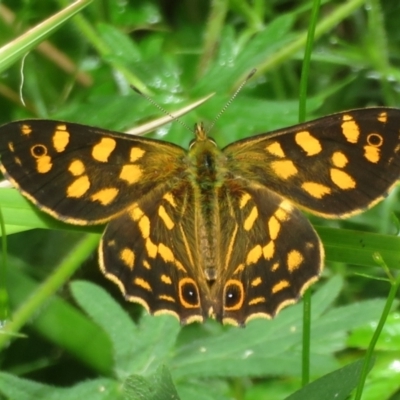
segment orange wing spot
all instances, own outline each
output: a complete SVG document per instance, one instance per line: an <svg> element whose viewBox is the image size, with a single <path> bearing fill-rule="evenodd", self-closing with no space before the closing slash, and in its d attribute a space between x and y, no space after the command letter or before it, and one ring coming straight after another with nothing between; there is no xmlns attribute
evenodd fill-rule
<svg viewBox="0 0 400 400"><path fill-rule="evenodd" d="M235 270L233 275L235 275L241 272L243 272L244 268L245 270L245 266L242 262L242 264L239 264L239 265Z"/></svg>
<svg viewBox="0 0 400 400"><path fill-rule="evenodd" d="M142 175L142 169L137 165L125 164L122 168L120 173L119 178L126 181L129 184L133 184L139 181Z"/></svg>
<svg viewBox="0 0 400 400"><path fill-rule="evenodd" d="M287 212L282 209L283 208L278 208L275 212L274 214L277 219L282 222L282 221L286 221L288 218Z"/></svg>
<svg viewBox="0 0 400 400"><path fill-rule="evenodd" d="M231 236L229 244L228 249L225 256L225 269L228 269L229 263L230 265L233 249L234 245L236 242L236 238L238 230L238 225L239 224L235 223L235 227L233 232Z"/></svg>
<svg viewBox="0 0 400 400"><path fill-rule="evenodd" d="M324 185L314 182L304 182L300 187L313 197L319 199L323 198L326 195L331 193L331 189L328 187Z"/></svg>
<svg viewBox="0 0 400 400"><path fill-rule="evenodd" d="M22 166L22 163L19 157L15 157L14 159L15 163L19 165L20 166Z"/></svg>
<svg viewBox="0 0 400 400"><path fill-rule="evenodd" d="M8 147L11 152L14 152L14 146L13 142L8 142Z"/></svg>
<svg viewBox="0 0 400 400"><path fill-rule="evenodd" d="M256 305L259 304L265 303L266 301L265 297L260 297L262 296L255 298L249 301L248 304L250 306Z"/></svg>
<svg viewBox="0 0 400 400"><path fill-rule="evenodd" d="M23 124L21 128L21 131L23 135L25 135L29 136L32 131L31 127L29 125Z"/></svg>
<svg viewBox="0 0 400 400"><path fill-rule="evenodd" d="M286 288L290 287L290 283L286 280L282 280L280 281L272 287L272 293L274 294Z"/></svg>
<svg viewBox="0 0 400 400"><path fill-rule="evenodd" d="M253 206L253 207L249 215L245 220L243 225L245 230L248 231L253 227L255 221L257 220L258 216L258 210L256 206Z"/></svg>
<svg viewBox="0 0 400 400"><path fill-rule="evenodd" d="M170 230L175 227L173 226L175 225L174 223L163 206L161 204L158 209L158 214L161 219L164 223L168 230Z"/></svg>
<svg viewBox="0 0 400 400"><path fill-rule="evenodd" d="M143 261L143 265L146 269L150 270L151 269L151 265L145 260Z"/></svg>
<svg viewBox="0 0 400 400"><path fill-rule="evenodd" d="M250 194L246 193L245 193L241 196L239 205L240 209L243 209L251 198Z"/></svg>
<svg viewBox="0 0 400 400"><path fill-rule="evenodd" d="M344 153L337 151L338 152L334 152L331 158L331 160L334 166L338 168L343 168L347 165L348 161L348 160Z"/></svg>
<svg viewBox="0 0 400 400"><path fill-rule="evenodd" d="M330 176L335 185L344 190L349 189L355 188L356 187L356 183L354 179L348 174L345 172L335 168L331 168L330 172Z"/></svg>
<svg viewBox="0 0 400 400"><path fill-rule="evenodd" d="M157 245L152 242L151 239L148 238L145 243L146 250L150 258L155 258L158 252L158 248Z"/></svg>
<svg viewBox="0 0 400 400"><path fill-rule="evenodd" d="M143 238L146 239L149 237L150 233L150 222L149 218L145 215L143 215L140 219L138 225Z"/></svg>
<svg viewBox="0 0 400 400"><path fill-rule="evenodd" d="M279 209L280 208L288 212L289 213L291 212L293 208L292 204L288 201L287 200L283 200L279 205Z"/></svg>
<svg viewBox="0 0 400 400"><path fill-rule="evenodd" d="M281 161L275 161L271 163L271 166L275 174L281 178L286 180L287 179L292 176L297 175L298 171L294 164L291 160L283 160Z"/></svg>
<svg viewBox="0 0 400 400"><path fill-rule="evenodd" d="M133 162L134 162L140 159L145 153L146 152L142 149L138 147L132 147L130 153L130 161Z"/></svg>
<svg viewBox="0 0 400 400"><path fill-rule="evenodd" d="M381 112L378 116L377 120L383 123L386 123L387 121L387 113L385 112Z"/></svg>
<svg viewBox="0 0 400 400"><path fill-rule="evenodd" d="M259 277L255 278L253 281L252 280L250 284L252 287L256 287L258 286L262 283L262 279Z"/></svg>
<svg viewBox="0 0 400 400"><path fill-rule="evenodd" d="M312 156L320 153L322 149L320 142L313 136L307 131L300 131L302 132L298 132L295 136L295 140L298 146L300 146L307 154L307 156Z"/></svg>
<svg viewBox="0 0 400 400"><path fill-rule="evenodd" d="M271 271L274 272L279 268L280 264L277 262L275 262L271 267Z"/></svg>
<svg viewBox="0 0 400 400"><path fill-rule="evenodd" d="M278 220L275 216L273 216L269 219L268 223L268 227L269 233L271 239L274 240L278 237L281 226L280 222Z"/></svg>
<svg viewBox="0 0 400 400"><path fill-rule="evenodd" d="M140 287L150 292L152 292L152 290L150 284L145 280L141 278L135 278L133 283Z"/></svg>
<svg viewBox="0 0 400 400"><path fill-rule="evenodd" d="M351 115L345 114L347 115L343 115L342 120L343 121L341 125L342 129L342 133L345 137L348 142L351 143L357 143L360 133L360 132L359 128L357 124L353 119Z"/></svg>
<svg viewBox="0 0 400 400"><path fill-rule="evenodd" d="M263 255L265 259L270 260L274 256L275 246L274 242L271 240L267 245L263 247Z"/></svg>
<svg viewBox="0 0 400 400"><path fill-rule="evenodd" d="M68 131L66 130L66 126L64 125L58 125L52 139L53 143L53 146L58 153L59 151L59 153L64 151L69 142L70 135Z"/></svg>
<svg viewBox="0 0 400 400"><path fill-rule="evenodd" d="M364 148L364 157L370 162L374 163L378 163L380 159L380 149L377 147L367 145L367 146L362 147Z"/></svg>
<svg viewBox="0 0 400 400"><path fill-rule="evenodd" d="M182 263L176 260L175 259L174 263L178 270L180 270L184 272L187 272Z"/></svg>
<svg viewBox="0 0 400 400"><path fill-rule="evenodd" d="M284 158L285 156L285 154L279 142L274 142L273 143L267 146L266 147L265 149L271 154L280 158Z"/></svg>
<svg viewBox="0 0 400 400"><path fill-rule="evenodd" d="M160 295L157 297L161 300L163 300L173 303L175 303L175 299L170 296L166 295Z"/></svg>
<svg viewBox="0 0 400 400"><path fill-rule="evenodd" d="M255 247L248 252L246 262L247 265L255 263L259 260L262 254L262 249L260 245L256 245Z"/></svg>
<svg viewBox="0 0 400 400"><path fill-rule="evenodd" d="M52 167L52 160L50 156L45 155L37 159L36 158L36 163L37 171L40 173L46 173L50 171Z"/></svg>
<svg viewBox="0 0 400 400"><path fill-rule="evenodd" d="M106 242L107 246L111 247L115 247L116 245L116 244L115 240L110 240Z"/></svg>
<svg viewBox="0 0 400 400"><path fill-rule="evenodd" d="M92 201L98 201L104 206L108 205L113 202L116 196L118 195L119 191L117 188L107 188L99 191L92 195L91 198Z"/></svg>
<svg viewBox="0 0 400 400"><path fill-rule="evenodd" d="M142 218L142 217L144 214L142 210L136 205L129 209L129 214L132 219L132 220L137 221Z"/></svg>
<svg viewBox="0 0 400 400"><path fill-rule="evenodd" d="M173 196L169 191L168 193L167 193L163 196L163 200L164 198L172 207L176 208L177 205L176 204L175 200Z"/></svg>
<svg viewBox="0 0 400 400"><path fill-rule="evenodd" d="M298 268L304 260L304 258L300 252L296 250L293 250L289 252L287 256L287 265L290 272L292 272Z"/></svg>
<svg viewBox="0 0 400 400"><path fill-rule="evenodd" d="M122 262L131 270L133 270L135 260L135 256L134 252L130 249L128 248L124 248L120 253L119 257Z"/></svg>
<svg viewBox="0 0 400 400"><path fill-rule="evenodd" d="M166 246L162 243L161 242L158 246L158 252L165 262L174 262L175 260L173 253L170 248Z"/></svg>
<svg viewBox="0 0 400 400"><path fill-rule="evenodd" d="M73 182L67 189L67 197L79 198L83 196L89 189L90 187L90 183L89 179L87 175L83 175L85 176L80 177Z"/></svg>
<svg viewBox="0 0 400 400"><path fill-rule="evenodd" d="M116 142L113 138L103 137L105 138L101 138L100 142L98 144L94 145L92 151L92 155L94 159L100 162L107 162L110 155L112 153L116 146Z"/></svg>
<svg viewBox="0 0 400 400"><path fill-rule="evenodd" d="M191 249L184 230L181 224L178 225L182 236L182 238L186 252L186 254L191 265L194 267L194 263L193 258L191 251Z"/></svg>
<svg viewBox="0 0 400 400"><path fill-rule="evenodd" d="M72 175L77 176L78 176L82 175L85 171L85 167L82 161L78 160L75 160L71 162L68 168Z"/></svg>
<svg viewBox="0 0 400 400"><path fill-rule="evenodd" d="M161 281L166 284L171 285L172 283L172 281L170 277L164 274L162 274L161 277Z"/></svg>

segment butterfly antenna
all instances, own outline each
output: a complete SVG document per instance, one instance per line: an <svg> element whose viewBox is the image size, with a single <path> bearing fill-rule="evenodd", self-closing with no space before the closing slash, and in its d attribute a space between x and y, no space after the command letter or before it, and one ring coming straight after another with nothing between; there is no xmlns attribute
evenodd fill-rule
<svg viewBox="0 0 400 400"><path fill-rule="evenodd" d="M247 76L245 79L236 90L234 93L225 105L220 111L214 119L210 126L208 127L207 131L210 132L214 126L217 121L230 105L239 93L243 87L256 72L257 70L255 67Z"/></svg>
<svg viewBox="0 0 400 400"><path fill-rule="evenodd" d="M175 121L185 128L189 130L192 134L193 133L193 129L192 129L185 123L181 120L170 113L149 96L142 92L136 87L134 85L130 85L131 88L137 93L143 97L153 105L165 115L171 118L172 121Z"/></svg>

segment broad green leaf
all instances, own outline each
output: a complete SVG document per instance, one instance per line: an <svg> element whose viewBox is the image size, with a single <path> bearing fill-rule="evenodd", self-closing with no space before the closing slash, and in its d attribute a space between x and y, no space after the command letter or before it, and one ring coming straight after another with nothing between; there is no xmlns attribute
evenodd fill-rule
<svg viewBox="0 0 400 400"><path fill-rule="evenodd" d="M0 372L0 393L10 399L21 400L43 399L48 400L75 400L79 399L102 400L124 400L119 388L117 382L109 379L94 379L83 382L69 388L56 387L52 385L48 385L17 377L18 376Z"/></svg>
<svg viewBox="0 0 400 400"><path fill-rule="evenodd" d="M332 372L312 382L286 398L285 400L333 400L331 399L340 400L345 400L356 387L360 376L363 363L363 360L359 360L340 369Z"/></svg>
<svg viewBox="0 0 400 400"><path fill-rule="evenodd" d="M160 366L154 373L148 376L134 375L129 376L124 383L123 391L126 399L137 400L181 400L174 386L168 369L164 366Z"/></svg>

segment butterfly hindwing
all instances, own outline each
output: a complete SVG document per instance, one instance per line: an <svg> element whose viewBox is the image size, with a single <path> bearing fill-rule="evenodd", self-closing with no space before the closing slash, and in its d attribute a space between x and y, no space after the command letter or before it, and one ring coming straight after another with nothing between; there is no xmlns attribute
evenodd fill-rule
<svg viewBox="0 0 400 400"><path fill-rule="evenodd" d="M171 313L178 317L182 323L197 321L202 322L207 316L209 305L209 294L203 271L199 268L198 251L195 241L195 226L189 222L195 220L194 209L193 189L186 181L175 186L167 185L162 190L155 192L144 201L139 201L118 217L109 222L105 230L99 249L100 268L108 278L117 283L127 299L141 303L152 313Z"/></svg>
<svg viewBox="0 0 400 400"><path fill-rule="evenodd" d="M256 136L233 143L223 150L228 159L229 169L246 178L265 186L311 212L327 217L345 217L370 207L385 195L400 176L400 110L387 108L367 108L335 114L288 128Z"/></svg>
<svg viewBox="0 0 400 400"><path fill-rule="evenodd" d="M261 187L245 187L241 189L236 188L234 194L228 185L220 190L220 206L221 236L221 272L213 291L214 297L220 299L216 304L221 303L222 307L217 314L220 320L243 326L248 320L257 316L272 318L286 305L296 302L305 289L316 280L322 271L324 254L322 245L315 231L305 216L288 201L268 189Z"/></svg>
<svg viewBox="0 0 400 400"><path fill-rule="evenodd" d="M42 120L27 120L8 124L6 129L2 128L0 136L0 147L2 171L26 196L43 209L52 215L67 222L84 225L108 221L139 199L157 188L160 184L173 177L178 178L183 168L182 162L185 152L179 147L165 142L131 136L71 123Z"/></svg>

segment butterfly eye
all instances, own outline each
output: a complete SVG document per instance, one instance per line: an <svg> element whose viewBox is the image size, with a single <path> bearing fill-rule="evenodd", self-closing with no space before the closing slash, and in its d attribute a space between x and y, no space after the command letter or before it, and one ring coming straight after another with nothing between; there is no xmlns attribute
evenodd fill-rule
<svg viewBox="0 0 400 400"><path fill-rule="evenodd" d="M198 289L196 284L193 279L188 278L184 278L179 281L179 295L182 305L187 308L195 308L200 307L200 303Z"/></svg>
<svg viewBox="0 0 400 400"><path fill-rule="evenodd" d="M227 311L232 311L240 309L242 307L244 299L244 291L243 284L237 280L232 279L227 282L224 288L224 309Z"/></svg>

